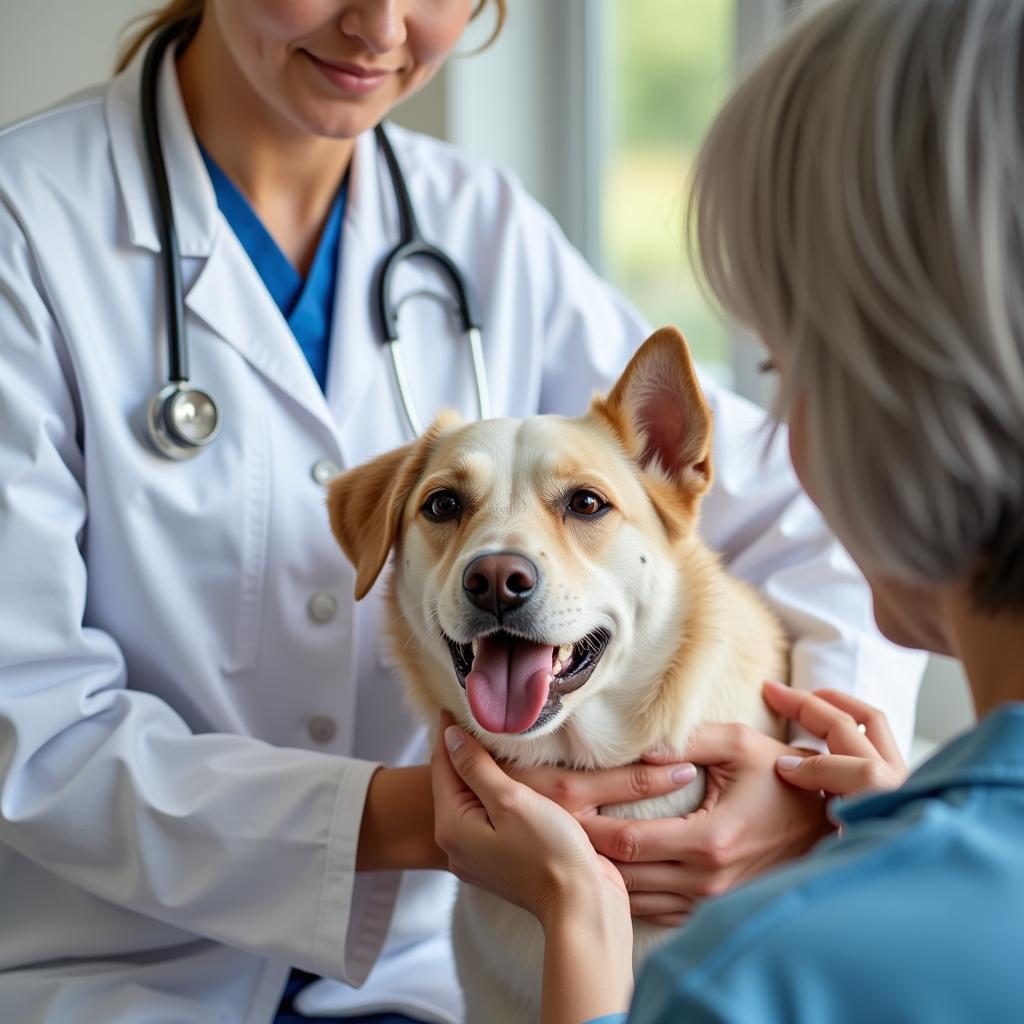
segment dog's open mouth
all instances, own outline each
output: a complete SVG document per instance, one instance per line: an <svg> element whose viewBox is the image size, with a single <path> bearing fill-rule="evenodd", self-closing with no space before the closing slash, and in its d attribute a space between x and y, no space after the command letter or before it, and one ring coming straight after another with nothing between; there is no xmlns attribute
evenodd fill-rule
<svg viewBox="0 0 1024 1024"><path fill-rule="evenodd" d="M572 644L555 646L530 640L505 631L499 631L476 638L471 644L461 643L445 636L459 682L466 689L471 711L479 724L491 733L523 733L540 726L557 712L562 698L586 684L610 642L610 634L602 627Z"/></svg>

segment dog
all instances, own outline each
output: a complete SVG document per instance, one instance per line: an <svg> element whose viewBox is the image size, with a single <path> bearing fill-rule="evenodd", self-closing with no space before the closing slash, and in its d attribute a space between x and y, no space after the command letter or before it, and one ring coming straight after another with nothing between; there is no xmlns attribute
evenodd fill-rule
<svg viewBox="0 0 1024 1024"><path fill-rule="evenodd" d="M442 414L420 439L338 476L329 487L328 508L332 532L356 569L356 598L365 597L393 554L386 590L392 648L415 704L432 725L444 708L498 758L520 766L555 764L588 770L630 764L655 747L682 750L694 729L707 721L743 722L778 737L782 729L760 698L762 680L787 678L788 650L784 630L751 588L728 575L697 534L701 500L711 484L711 418L681 332L663 327L640 347L607 397L596 397L583 417L544 416L465 423L455 414ZM461 885L453 917L453 944L469 1024L519 1024L539 1018L544 934L530 914L472 886ZM669 796L606 808L603 813L636 818L685 816L703 803L707 781L701 771L695 781ZM636 964L670 931L637 920L634 942Z"/></svg>

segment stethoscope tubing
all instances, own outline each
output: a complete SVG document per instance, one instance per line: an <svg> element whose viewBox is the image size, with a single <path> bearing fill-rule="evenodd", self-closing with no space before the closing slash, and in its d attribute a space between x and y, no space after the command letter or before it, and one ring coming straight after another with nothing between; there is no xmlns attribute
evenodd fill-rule
<svg viewBox="0 0 1024 1024"><path fill-rule="evenodd" d="M416 412L399 350L398 320L401 304L408 296L397 302L392 301L394 276L398 267L406 260L416 259L435 263L447 278L456 301L456 314L470 349L479 416L483 419L490 418L490 399L481 338L481 324L472 293L462 272L448 254L425 240L419 227L400 165L382 125L377 125L374 131L378 146L384 157L395 196L399 220L400 240L384 259L379 270L376 291L378 315L384 340L388 348L394 375L405 417L414 436L422 434L422 424Z"/></svg>
<svg viewBox="0 0 1024 1024"><path fill-rule="evenodd" d="M181 275L181 262L171 193L160 138L157 96L160 64L167 49L182 33L181 23L167 27L155 37L145 56L142 72L142 126L144 142L156 200L157 226L162 252L162 274L164 279L168 346L168 381L172 383L188 382L189 376L188 351L184 336L184 305Z"/></svg>
<svg viewBox="0 0 1024 1024"><path fill-rule="evenodd" d="M160 240L167 337L167 381L150 400L146 419L150 442L161 453L176 461L194 456L213 440L219 429L219 414L213 398L190 384L180 255L171 192L161 145L158 110L159 69L168 47L195 23L190 21L168 25L154 36L143 61L141 91L142 133L155 199L157 228ZM389 355L404 415L414 436L420 436L423 428L415 409L399 348L398 319L403 299L392 301L396 269L406 260L435 263L449 282L454 298L455 312L469 347L480 419L490 418L490 399L482 347L480 319L468 283L458 266L445 252L423 239L399 162L382 125L375 127L376 142L384 157L398 207L400 240L382 261L376 281L376 298L381 332ZM183 408L196 424L196 407L201 408L203 426L190 437L180 429L175 417Z"/></svg>

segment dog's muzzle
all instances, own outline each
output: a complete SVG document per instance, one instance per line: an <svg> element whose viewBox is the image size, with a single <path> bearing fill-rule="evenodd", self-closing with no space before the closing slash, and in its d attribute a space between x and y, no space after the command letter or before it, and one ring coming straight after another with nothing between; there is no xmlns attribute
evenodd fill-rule
<svg viewBox="0 0 1024 1024"><path fill-rule="evenodd" d="M493 631L479 635L470 643L461 643L445 635L459 683L466 691L470 708L477 723L489 732L501 734L522 734L536 731L559 713L564 697L582 687L589 679L612 638L607 630L600 628L573 643L557 645L504 630Z"/></svg>

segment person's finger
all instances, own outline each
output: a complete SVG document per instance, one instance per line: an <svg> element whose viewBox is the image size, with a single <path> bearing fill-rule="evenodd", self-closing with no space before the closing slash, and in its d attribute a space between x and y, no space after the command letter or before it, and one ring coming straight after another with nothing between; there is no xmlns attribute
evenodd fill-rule
<svg viewBox="0 0 1024 1024"><path fill-rule="evenodd" d="M900 781L890 766L877 757L866 758L843 755L827 754L802 758L789 756L780 757L777 762L778 774L787 782L807 790L821 790L832 795L849 795L868 790L887 790L899 785Z"/></svg>
<svg viewBox="0 0 1024 1024"><path fill-rule="evenodd" d="M622 877L628 894L638 896L648 893L665 893L672 894L681 900L691 904L701 899L720 894L729 888L729 875L725 872L704 867L676 862L630 864L616 863L616 867ZM648 913L638 913L634 916L649 916Z"/></svg>
<svg viewBox="0 0 1024 1024"><path fill-rule="evenodd" d="M644 863L614 863L622 878L628 893L651 892L687 892L686 884L688 879L687 869L678 862L667 861Z"/></svg>
<svg viewBox="0 0 1024 1024"><path fill-rule="evenodd" d="M479 799L492 822L514 802L515 791L520 784L507 775L478 741L456 725L448 725L443 730L442 735L450 763L460 779Z"/></svg>
<svg viewBox="0 0 1024 1024"><path fill-rule="evenodd" d="M676 928L682 925L689 917L689 913L676 913L678 914L655 915L640 917L637 919L647 923L658 926L668 928Z"/></svg>
<svg viewBox="0 0 1024 1024"><path fill-rule="evenodd" d="M442 711L440 715L440 726L435 738L431 759L432 775L435 803L439 794L455 802L463 802L466 797L476 800L476 796L463 781L452 764L444 739L446 727L454 724L454 718L448 711Z"/></svg>
<svg viewBox="0 0 1024 1024"><path fill-rule="evenodd" d="M662 862L638 863L616 863L615 865L623 879L627 892L677 892L684 891L686 869L679 862L666 861Z"/></svg>
<svg viewBox="0 0 1024 1024"><path fill-rule="evenodd" d="M602 815L592 815L579 820L596 851L614 861L627 864L639 862L672 860L677 857L673 836L674 821L669 819L656 819L649 821L613 818Z"/></svg>
<svg viewBox="0 0 1024 1024"><path fill-rule="evenodd" d="M877 757L879 753L865 734L859 730L857 722L852 715L813 694L768 681L763 688L763 697L770 708L786 718L797 722L810 733L825 741L832 753L867 758Z"/></svg>
<svg viewBox="0 0 1024 1024"><path fill-rule="evenodd" d="M698 867L725 867L733 861L742 829L719 811L714 815L696 813L687 817L644 820L616 819L598 814L579 820L596 850L613 861L623 864L634 864L662 861L691 863Z"/></svg>
<svg viewBox="0 0 1024 1024"><path fill-rule="evenodd" d="M867 737L886 761L901 768L905 767L901 750L893 734L886 715L883 711L844 692L830 689L815 690L816 695L850 714L858 724L863 726Z"/></svg>
<svg viewBox="0 0 1024 1024"><path fill-rule="evenodd" d="M513 771L514 777L573 813L588 812L598 807L631 802L669 794L692 782L698 773L694 764L674 762L661 767L642 763L600 770L574 771L558 767L544 767L533 769L517 769Z"/></svg>
<svg viewBox="0 0 1024 1024"><path fill-rule="evenodd" d="M746 725L738 723L705 723L686 742L684 751L686 758L699 766L710 766L726 763L746 762L765 742L773 742L770 737Z"/></svg>
<svg viewBox="0 0 1024 1024"><path fill-rule="evenodd" d="M468 807L478 807L481 814L485 814L475 793L467 787L452 765L444 741L444 729L451 719L442 722L442 727L437 734L431 759L431 779L435 816L435 825L438 832L447 831L443 826L458 816L463 815Z"/></svg>
<svg viewBox="0 0 1024 1024"><path fill-rule="evenodd" d="M632 916L637 917L659 916L671 914L686 913L692 908L694 901L686 897L673 892L641 892L629 894L630 911Z"/></svg>
<svg viewBox="0 0 1024 1024"><path fill-rule="evenodd" d="M681 764L686 762L685 756L678 750L665 747L656 747L644 752L641 759L644 763L659 765Z"/></svg>

